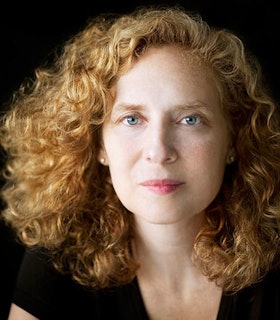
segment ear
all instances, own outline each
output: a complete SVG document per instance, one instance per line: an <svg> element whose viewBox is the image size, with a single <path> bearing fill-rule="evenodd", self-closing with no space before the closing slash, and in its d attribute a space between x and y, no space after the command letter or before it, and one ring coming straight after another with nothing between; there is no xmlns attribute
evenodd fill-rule
<svg viewBox="0 0 280 320"><path fill-rule="evenodd" d="M98 159L101 164L107 166L108 164L107 158L107 154L103 147L102 146L98 154Z"/></svg>
<svg viewBox="0 0 280 320"><path fill-rule="evenodd" d="M231 148L230 149L227 154L226 163L228 164L232 164L236 159L236 152L234 148L233 147Z"/></svg>

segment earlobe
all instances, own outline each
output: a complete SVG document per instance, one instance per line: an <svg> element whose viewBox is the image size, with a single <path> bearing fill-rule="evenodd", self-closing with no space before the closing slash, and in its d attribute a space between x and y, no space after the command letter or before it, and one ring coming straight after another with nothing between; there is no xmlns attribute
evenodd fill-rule
<svg viewBox="0 0 280 320"><path fill-rule="evenodd" d="M232 155L228 155L227 160L227 164L231 164L235 161L235 157Z"/></svg>
<svg viewBox="0 0 280 320"><path fill-rule="evenodd" d="M236 153L234 149L232 148L228 153L226 161L227 164L232 164L236 159Z"/></svg>
<svg viewBox="0 0 280 320"><path fill-rule="evenodd" d="M100 156L99 161L102 165L107 166L108 165L107 161L105 157L101 157Z"/></svg>
<svg viewBox="0 0 280 320"><path fill-rule="evenodd" d="M104 149L100 150L98 157L99 162L103 165L107 165L107 160L105 159L107 159L105 151L103 150Z"/></svg>

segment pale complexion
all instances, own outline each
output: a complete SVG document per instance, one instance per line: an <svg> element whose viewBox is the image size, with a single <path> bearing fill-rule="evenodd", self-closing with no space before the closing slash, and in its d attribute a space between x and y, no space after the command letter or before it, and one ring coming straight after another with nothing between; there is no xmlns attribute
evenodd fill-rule
<svg viewBox="0 0 280 320"><path fill-rule="evenodd" d="M113 185L121 201L135 215L136 231L134 254L141 264L137 277L148 314L151 320L207 320L216 319L221 297L221 290L207 280L192 264L191 255L194 238L203 222L204 210L218 193L222 182L227 158L231 151L229 133L227 122L222 114L218 92L214 79L204 67L197 64L193 58L177 48L171 47L149 49L118 82L116 86L116 96L111 113L106 122L103 131L104 147L100 152L100 157L105 159L104 165L109 165ZM9 320L36 320L30 314L13 304L11 308Z"/></svg>
<svg viewBox="0 0 280 320"><path fill-rule="evenodd" d="M146 307L151 319L208 319L216 319L221 297L221 290L207 280L194 266L191 259L194 238L204 220L204 210L213 201L220 189L228 156L231 151L228 124L221 109L219 94L213 75L205 66L178 47L167 46L160 48L152 48L136 61L128 72L120 78L115 87L116 97L103 129L103 148L100 152L100 158L105 159L104 165L109 165L112 183L123 205L134 214L136 226L136 240L134 246L134 254L141 264L137 277Z"/></svg>

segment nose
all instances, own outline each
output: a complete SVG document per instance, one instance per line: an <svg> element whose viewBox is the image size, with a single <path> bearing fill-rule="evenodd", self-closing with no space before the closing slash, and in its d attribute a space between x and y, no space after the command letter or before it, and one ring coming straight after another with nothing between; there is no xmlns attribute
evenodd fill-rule
<svg viewBox="0 0 280 320"><path fill-rule="evenodd" d="M176 140L172 130L169 126L163 125L149 127L146 131L145 143L144 148L144 156L145 160L150 162L159 164L172 163L176 161L178 157L176 146Z"/></svg>

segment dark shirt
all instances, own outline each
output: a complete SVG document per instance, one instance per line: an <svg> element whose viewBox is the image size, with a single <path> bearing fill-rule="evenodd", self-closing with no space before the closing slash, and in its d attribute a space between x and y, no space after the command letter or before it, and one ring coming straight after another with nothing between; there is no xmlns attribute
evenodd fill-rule
<svg viewBox="0 0 280 320"><path fill-rule="evenodd" d="M46 260L36 253L27 251L24 257L18 276L13 302L38 318L42 320L68 320L72 319L79 320L87 319L100 320L149 320L136 278L130 284L114 288L99 290L90 290L81 286L72 280L67 276L63 276L57 273ZM217 320L280 320L280 271L275 271L269 273L263 281L256 285L245 289L234 295L223 295L221 301Z"/></svg>

